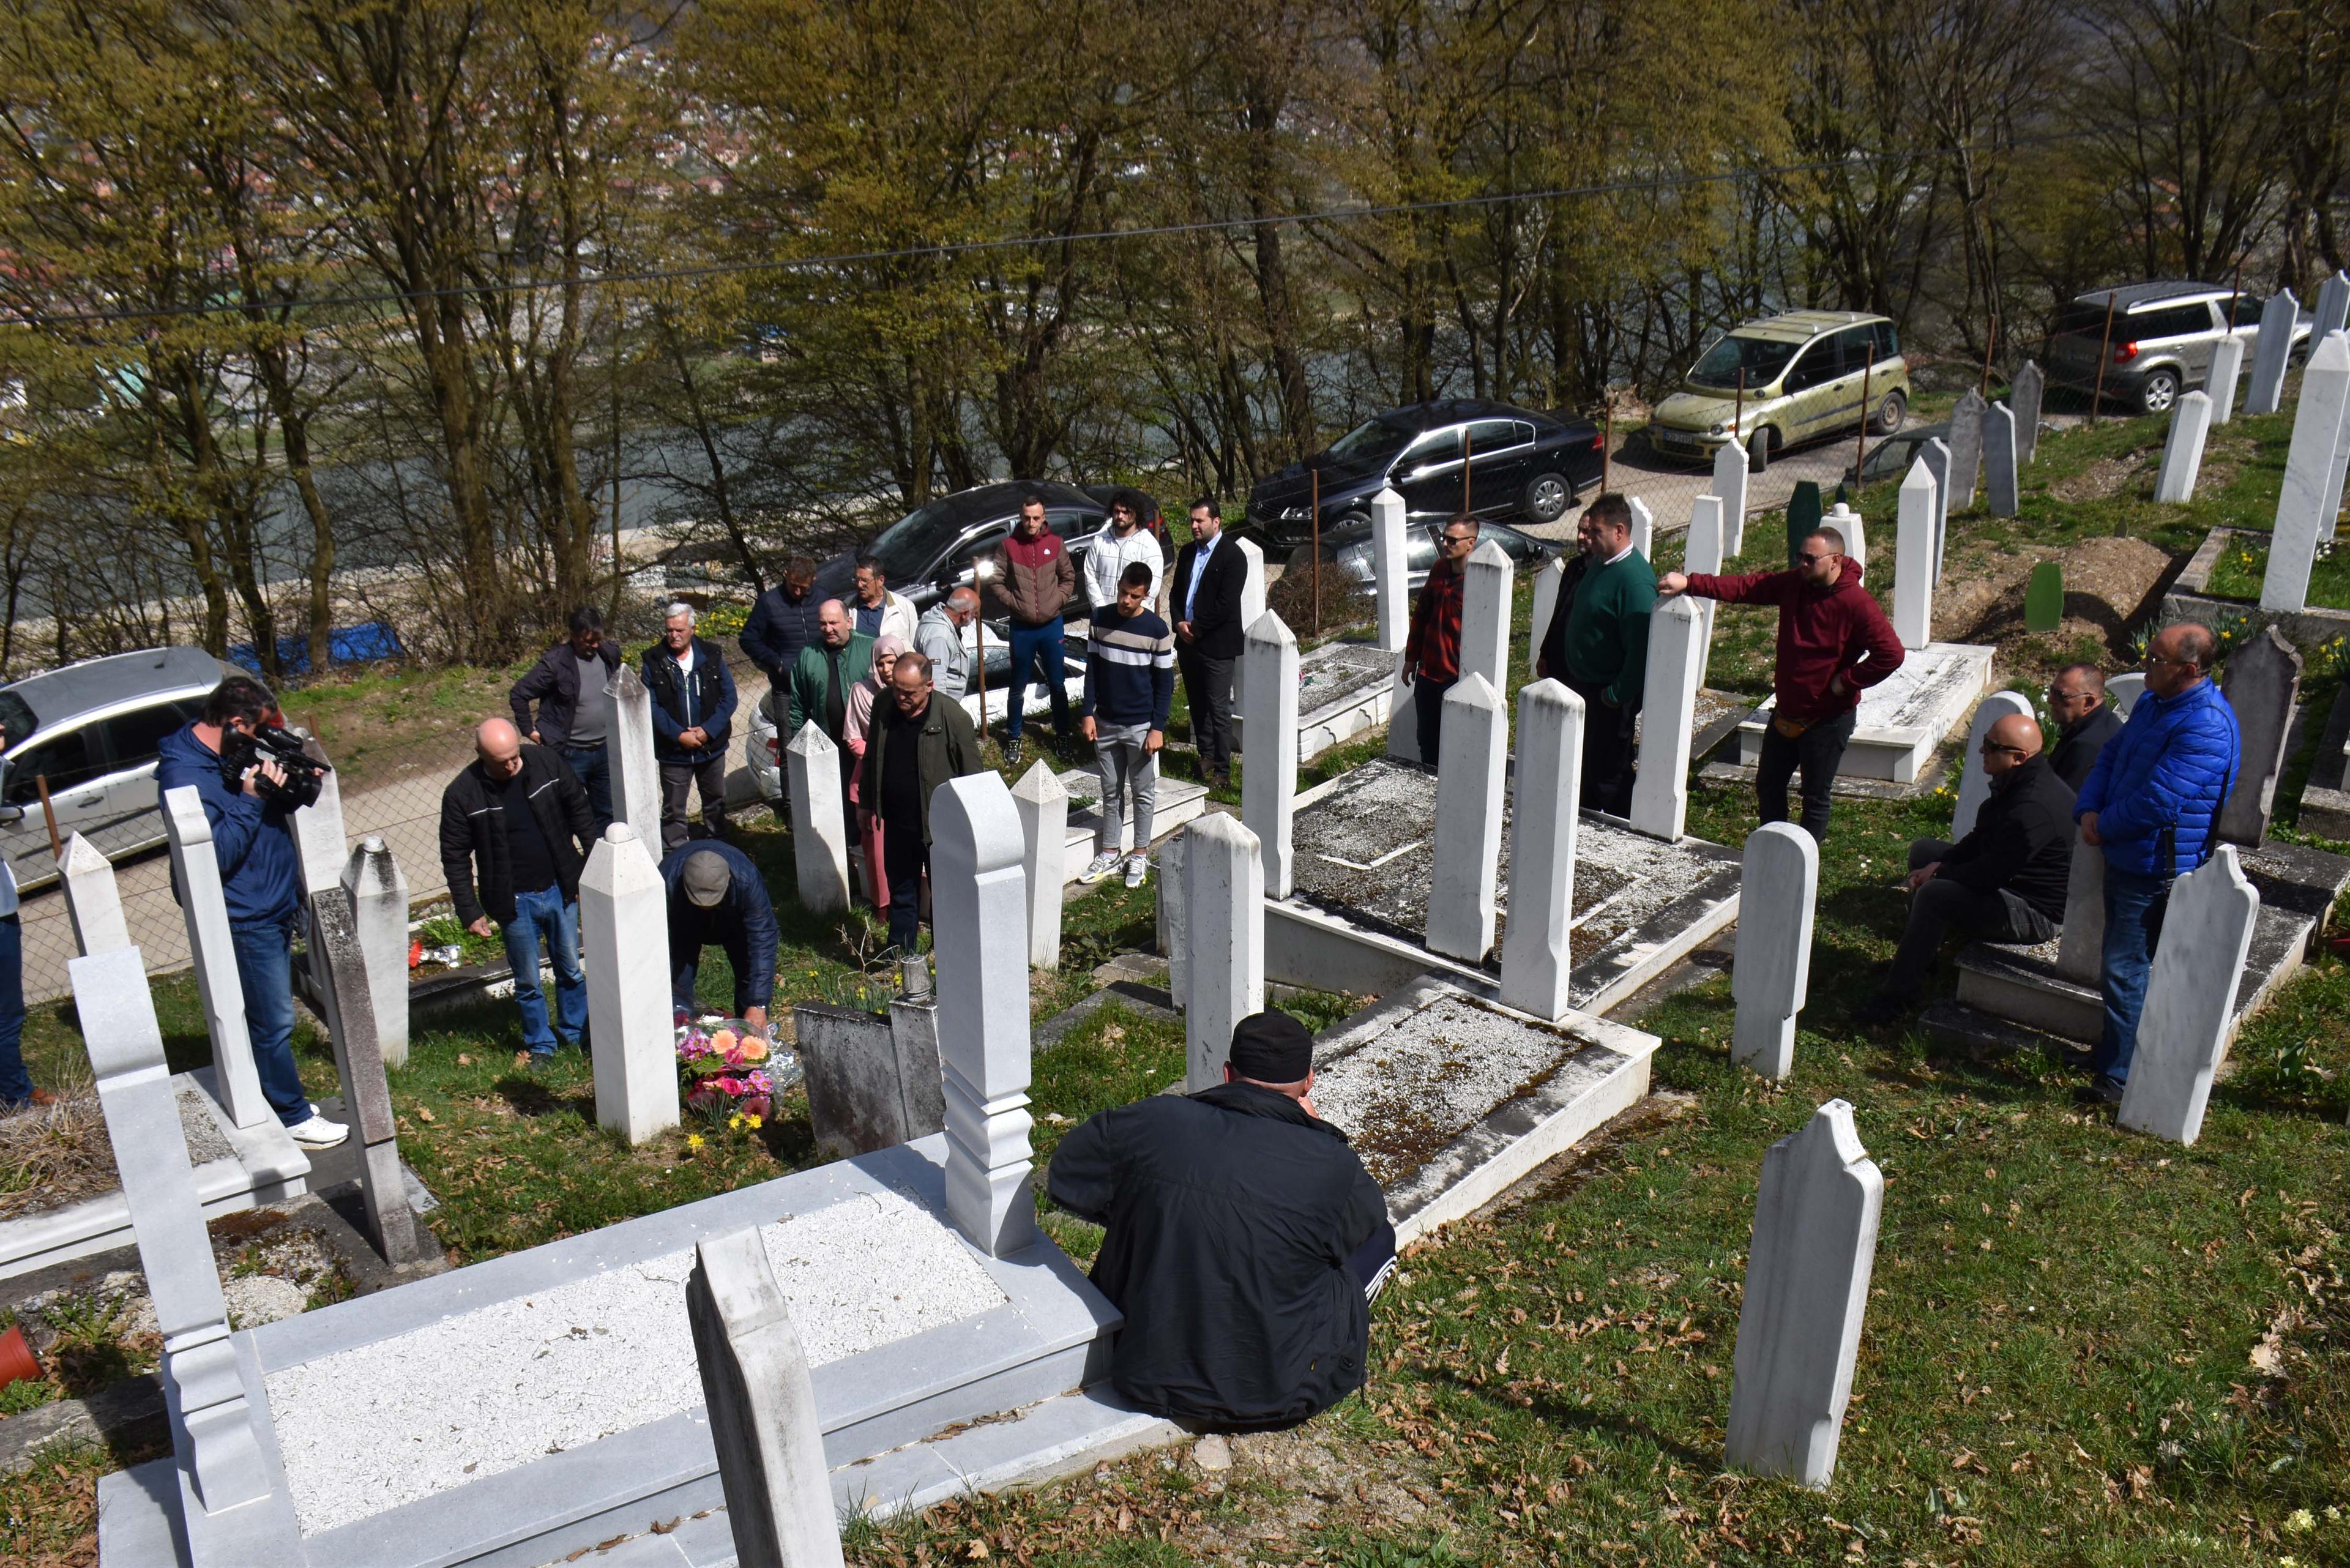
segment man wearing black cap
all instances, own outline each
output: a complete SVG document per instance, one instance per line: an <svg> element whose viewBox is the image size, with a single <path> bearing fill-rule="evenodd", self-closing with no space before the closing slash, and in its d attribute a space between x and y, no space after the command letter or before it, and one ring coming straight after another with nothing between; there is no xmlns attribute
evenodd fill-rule
<svg viewBox="0 0 2350 1568"><path fill-rule="evenodd" d="M673 972L673 1006L684 1014L696 1011L695 988L702 949L710 943L723 946L733 971L735 1015L764 1030L774 987L778 950L778 928L770 898L754 864L741 849L719 840L706 839L681 844L662 860L660 869L667 887L669 947Z"/></svg>
<svg viewBox="0 0 2350 1568"><path fill-rule="evenodd" d="M1097 1115L1067 1136L1050 1158L1048 1196L1064 1210L1107 1228L1091 1278L1125 1317L1112 1365L1112 1384L1136 1407L1211 1432L1285 1429L1312 1417L1362 1385L1367 1345L1367 1306L1394 1262L1395 1237L1381 1192L1339 1131L1313 1112L1312 1037L1299 1021L1273 1011L1246 1018L1235 1028L1223 1085L1190 1096L1159 1095Z"/></svg>

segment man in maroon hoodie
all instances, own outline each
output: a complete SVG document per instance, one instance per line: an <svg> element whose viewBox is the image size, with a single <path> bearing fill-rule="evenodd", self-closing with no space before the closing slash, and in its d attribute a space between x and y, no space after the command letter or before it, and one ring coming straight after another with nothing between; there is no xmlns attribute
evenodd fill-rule
<svg viewBox="0 0 2350 1568"><path fill-rule="evenodd" d="M1845 540L1837 529L1821 528L1804 539L1796 566L1790 570L1734 576L1666 574L1658 583L1659 598L1686 592L1727 603L1775 604L1781 607L1774 675L1775 705L1768 723L1756 776L1760 817L1765 823L1788 819L1788 784L1797 766L1803 770L1802 828L1823 841L1830 815L1830 788L1855 726L1860 691L1887 679L1904 661L1903 647L1879 606L1862 586L1862 567L1845 556Z"/></svg>

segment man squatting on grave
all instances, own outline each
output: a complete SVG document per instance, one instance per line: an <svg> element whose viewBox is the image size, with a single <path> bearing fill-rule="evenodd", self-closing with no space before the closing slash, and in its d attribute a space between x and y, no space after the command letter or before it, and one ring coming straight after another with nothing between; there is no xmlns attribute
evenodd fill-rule
<svg viewBox="0 0 2350 1568"><path fill-rule="evenodd" d="M1127 795L1131 794L1135 828L1133 854L1126 859L1125 885L1139 888L1148 875L1154 819L1159 758L1170 716L1174 680L1174 635L1165 621L1147 607L1154 587L1154 568L1139 558L1125 566L1114 604L1095 611L1090 626L1081 724L1086 736L1096 743L1102 794L1096 856L1080 879L1098 884L1118 867Z"/></svg>
<svg viewBox="0 0 2350 1568"><path fill-rule="evenodd" d="M1899 1017L1922 993L1946 934L1954 927L1968 937L2002 943L2034 945L2056 937L2064 911L2072 856L2074 794L2043 753L2038 723L2029 716L2012 713L1994 722L1981 742L1980 763L1991 784L1971 832L1956 844L1925 837L1912 842L1908 853L1910 903L1906 930L1889 971L1877 992L1856 1014L1864 1028L1887 1024Z"/></svg>
<svg viewBox="0 0 2350 1568"><path fill-rule="evenodd" d="M501 935L512 968L525 1046L535 1062L553 1058L560 1044L588 1049L587 992L579 959L578 878L598 836L590 797L560 751L524 742L515 723L493 717L476 728L476 760L459 772L443 791L440 827L440 856L457 919L478 936ZM540 978L542 945L556 975L556 1006L552 1027ZM542 721L553 703L542 702Z"/></svg>
<svg viewBox="0 0 2350 1568"><path fill-rule="evenodd" d="M1465 598L1465 567L1480 538L1475 519L1464 514L1447 522L1440 536L1438 556L1415 603L1400 666L1400 679L1413 689L1418 744L1422 763L1430 768L1438 766L1443 698L1460 676L1461 642Z"/></svg>
<svg viewBox="0 0 2350 1568"><path fill-rule="evenodd" d="M1659 597L1687 593L1728 603L1774 604L1780 607L1773 681L1776 703L1765 732L1755 779L1760 819L1765 823L1788 820L1788 784L1798 766L1803 772L1801 827L1823 842L1830 816L1831 787L1854 729L1862 691L1888 678L1904 662L1905 651L1887 618L1862 585L1863 568L1846 556L1843 534L1825 526L1804 538L1796 566L1789 570L1733 576L1670 572L1659 581Z"/></svg>
<svg viewBox="0 0 2350 1568"><path fill-rule="evenodd" d="M263 1095L294 1139L307 1148L334 1147L348 1137L348 1127L321 1116L306 1096L290 1045L295 1016L290 937L303 912L303 888L292 825L293 806L280 794L287 781L283 768L265 758L246 771L234 788L223 776L222 750L227 732L249 735L276 716L276 700L258 681L231 675L207 696L196 721L161 738L156 780L158 794L188 784L196 788L211 829L252 1046Z"/></svg>
<svg viewBox="0 0 2350 1568"><path fill-rule="evenodd" d="M1632 544L1630 506L1623 495L1610 492L1595 498L1578 522L1579 556L1565 568L1552 619L1538 645L1536 676L1562 680L1584 701L1586 710L1581 762L1580 797L1586 808L1627 816L1634 784L1634 731L1644 691L1650 615L1658 592L1654 568Z"/></svg>
<svg viewBox="0 0 2350 1568"><path fill-rule="evenodd" d="M2216 821L2241 763L2238 719L2208 672L2217 644L2207 627L2184 622L2164 629L2149 643L2145 661L2146 687L2118 734L2104 746L2074 805L2082 843L2104 849L2104 926L2100 983L2105 1012L2101 1039L2090 1061L2095 1078L2085 1096L2118 1105L2129 1071L2147 981L2174 878L2201 867L2214 852Z"/></svg>
<svg viewBox="0 0 2350 1568"><path fill-rule="evenodd" d="M1048 1197L1065 1210L1107 1228L1091 1280L1124 1314L1110 1376L1118 1394L1138 1407L1203 1431L1244 1432L1292 1428L1335 1404L1365 1381L1369 1305L1394 1264L1395 1239L1381 1191L1337 1128L1318 1119L1312 1105L1312 1038L1301 1022L1267 1011L1243 1019L1234 1029L1224 1084L1190 1096L1159 1095L1097 1114L1062 1140L1049 1165Z"/></svg>
<svg viewBox="0 0 2350 1568"><path fill-rule="evenodd" d="M675 1016L681 1023L699 1011L694 993L703 948L712 944L723 947L733 972L733 1013L764 1033L774 991L779 940L777 922L769 895L754 862L742 850L721 840L704 840L682 845L666 855L660 867L667 888L668 941L673 973L672 995Z"/></svg>

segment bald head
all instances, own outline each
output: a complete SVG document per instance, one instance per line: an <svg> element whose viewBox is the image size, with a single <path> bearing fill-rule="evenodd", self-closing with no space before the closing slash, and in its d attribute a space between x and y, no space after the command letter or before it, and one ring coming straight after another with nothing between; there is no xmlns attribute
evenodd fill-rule
<svg viewBox="0 0 2350 1568"><path fill-rule="evenodd" d="M476 728L476 748L483 765L494 779L503 780L514 777L521 769L521 736L515 724L504 718L490 718Z"/></svg>
<svg viewBox="0 0 2350 1568"><path fill-rule="evenodd" d="M2010 714L1996 720L1984 735L1980 746L1981 766L1995 783L2041 752L2043 742L2037 721L2027 715Z"/></svg>

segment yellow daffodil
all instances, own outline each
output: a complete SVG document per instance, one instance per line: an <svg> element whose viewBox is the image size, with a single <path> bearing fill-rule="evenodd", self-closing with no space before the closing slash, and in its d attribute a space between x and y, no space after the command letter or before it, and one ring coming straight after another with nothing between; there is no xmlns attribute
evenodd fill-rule
<svg viewBox="0 0 2350 1568"><path fill-rule="evenodd" d="M704 1147L705 1140L701 1134L689 1134L686 1140L686 1146L689 1150L698 1150Z"/></svg>
<svg viewBox="0 0 2350 1568"><path fill-rule="evenodd" d="M752 1130L755 1131L761 1128L763 1125L763 1119L758 1114L750 1114L740 1119Z"/></svg>

